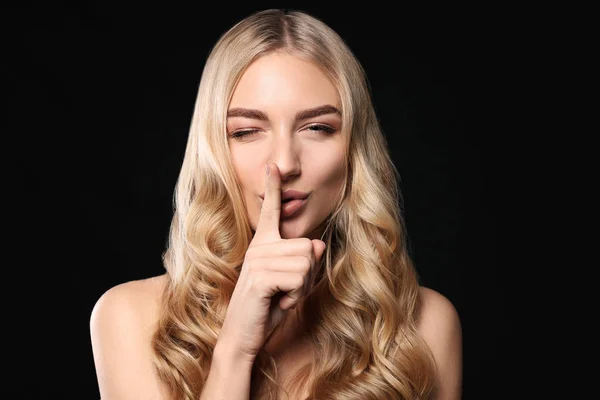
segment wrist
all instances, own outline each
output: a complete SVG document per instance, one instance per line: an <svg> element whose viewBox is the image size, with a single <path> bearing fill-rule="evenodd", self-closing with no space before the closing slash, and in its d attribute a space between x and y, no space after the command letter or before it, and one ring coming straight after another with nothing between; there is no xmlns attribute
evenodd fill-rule
<svg viewBox="0 0 600 400"><path fill-rule="evenodd" d="M246 367L251 370L255 360L256 356L242 351L224 341L218 341L215 346L213 353L213 364L222 371L237 370Z"/></svg>

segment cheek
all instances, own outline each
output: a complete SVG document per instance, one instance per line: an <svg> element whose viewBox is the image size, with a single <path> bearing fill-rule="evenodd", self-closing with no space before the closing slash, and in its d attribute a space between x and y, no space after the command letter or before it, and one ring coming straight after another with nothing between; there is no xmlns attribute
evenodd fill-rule
<svg viewBox="0 0 600 400"><path fill-rule="evenodd" d="M252 157L249 157L245 152L232 150L231 154L233 166L238 183L244 190L252 186L250 180L255 169Z"/></svg>
<svg viewBox="0 0 600 400"><path fill-rule="evenodd" d="M231 152L232 165L234 169L236 180L241 189L241 194L246 204L246 210L252 230L256 228L257 220L257 214L260 213L260 205L257 192L258 188L264 187L264 177L260 175L259 171L264 171L264 166L261 170L260 157L252 156L247 152L240 149L232 149Z"/></svg>
<svg viewBox="0 0 600 400"><path fill-rule="evenodd" d="M338 151L334 153L328 153L330 157L323 157L319 162L314 165L319 167L316 172L320 175L321 179L324 184L337 186L343 180L344 174L345 157L343 153Z"/></svg>

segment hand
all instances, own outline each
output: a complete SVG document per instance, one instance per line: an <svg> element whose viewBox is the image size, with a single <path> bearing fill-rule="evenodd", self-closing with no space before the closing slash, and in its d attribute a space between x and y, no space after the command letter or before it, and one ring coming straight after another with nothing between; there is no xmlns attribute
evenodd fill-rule
<svg viewBox="0 0 600 400"><path fill-rule="evenodd" d="M253 361L270 332L281 322L286 312L300 302L302 296L306 293L308 281L311 271L321 258L325 249L325 243L317 239L312 240L307 238L282 239L279 230L281 206L281 184L279 171L277 165L270 162L270 173L266 178L265 194L255 234L247 250L239 277L231 298L219 338L219 342L224 341L229 350L248 357ZM279 299L278 294L284 294Z"/></svg>

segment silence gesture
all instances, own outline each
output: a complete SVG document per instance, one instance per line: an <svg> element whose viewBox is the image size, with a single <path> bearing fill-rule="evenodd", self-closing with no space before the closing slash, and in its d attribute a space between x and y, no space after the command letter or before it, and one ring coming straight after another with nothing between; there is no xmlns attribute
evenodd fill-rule
<svg viewBox="0 0 600 400"><path fill-rule="evenodd" d="M300 301L307 289L307 281L311 271L321 258L325 249L325 244L322 240L305 238L281 239L279 228L282 204L281 199L281 181L277 164L269 163L270 171L267 175L264 200L254 236L247 250L240 275L230 301L219 339L226 342L230 350L248 357L252 362L263 345L267 335L281 322L286 312ZM286 293L278 301L272 298L280 292Z"/></svg>

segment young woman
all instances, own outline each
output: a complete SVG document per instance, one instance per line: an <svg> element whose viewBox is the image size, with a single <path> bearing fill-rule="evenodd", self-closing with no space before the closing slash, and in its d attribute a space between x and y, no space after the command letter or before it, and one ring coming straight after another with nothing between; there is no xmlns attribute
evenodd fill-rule
<svg viewBox="0 0 600 400"><path fill-rule="evenodd" d="M273 399L287 396L291 399L460 399L462 379L462 343L460 321L454 306L439 292L420 286L407 250L397 182L398 177L376 117L362 67L338 34L319 20L303 12L268 10L252 14L228 30L214 46L203 71L183 163L175 192L175 211L164 261L166 274L121 284L107 290L97 302L91 316L91 337L101 399Z"/></svg>

